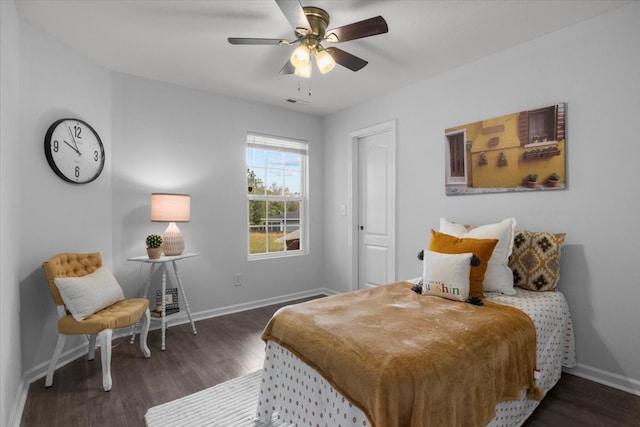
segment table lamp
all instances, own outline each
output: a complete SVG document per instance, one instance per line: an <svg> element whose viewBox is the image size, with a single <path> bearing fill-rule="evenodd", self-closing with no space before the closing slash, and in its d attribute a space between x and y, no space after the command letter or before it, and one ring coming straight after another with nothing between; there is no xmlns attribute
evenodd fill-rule
<svg viewBox="0 0 640 427"><path fill-rule="evenodd" d="M184 194L160 193L151 193L151 222L170 222L163 234L163 253L167 256L181 255L185 247L184 240L181 232L175 222L190 222L190 195Z"/></svg>

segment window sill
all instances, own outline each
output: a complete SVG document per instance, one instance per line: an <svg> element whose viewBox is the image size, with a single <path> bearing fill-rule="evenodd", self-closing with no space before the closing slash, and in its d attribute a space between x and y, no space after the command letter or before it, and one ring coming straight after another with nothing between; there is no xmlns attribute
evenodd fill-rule
<svg viewBox="0 0 640 427"><path fill-rule="evenodd" d="M263 254L256 254L248 255L248 261L266 260L273 259L288 258L307 255L309 252L302 250L292 250L294 251L289 251L275 252Z"/></svg>
<svg viewBox="0 0 640 427"><path fill-rule="evenodd" d="M559 141L555 140L551 140L553 141L547 141L532 143L526 144L525 143L524 148L532 148L545 146L552 145L557 145Z"/></svg>

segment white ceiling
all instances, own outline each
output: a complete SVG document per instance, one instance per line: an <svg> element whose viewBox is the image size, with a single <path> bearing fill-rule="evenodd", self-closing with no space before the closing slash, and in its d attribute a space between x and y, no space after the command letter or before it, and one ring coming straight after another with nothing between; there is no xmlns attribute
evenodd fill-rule
<svg viewBox="0 0 640 427"><path fill-rule="evenodd" d="M325 115L454 68L622 6L631 1L563 0L504 1L302 0L302 5L324 8L331 16L330 29L379 15L386 19L389 29L387 34L341 43L336 46L370 62L366 67L356 73L340 66L324 76L316 70L309 80L279 73L294 47L290 46L234 46L227 43L227 37L246 37L295 39L289 23L274 0L232 1L194 1L38 0L17 0L16 5L20 17L109 69L194 88L270 104L318 115ZM289 97L302 100L294 104L286 102Z"/></svg>

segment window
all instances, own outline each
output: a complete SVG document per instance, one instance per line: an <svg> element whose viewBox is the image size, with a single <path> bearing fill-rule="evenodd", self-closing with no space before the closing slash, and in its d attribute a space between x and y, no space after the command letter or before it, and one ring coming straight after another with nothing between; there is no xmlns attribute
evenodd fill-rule
<svg viewBox="0 0 640 427"><path fill-rule="evenodd" d="M564 102L559 104L535 110L526 111L520 112L519 123L519 136L521 145L527 147L555 144L559 141L564 140L565 132L565 118L566 112Z"/></svg>
<svg viewBox="0 0 640 427"><path fill-rule="evenodd" d="M248 227L248 258L268 258L306 253L307 244L306 239L307 169L307 142L256 134L248 133L246 154Z"/></svg>

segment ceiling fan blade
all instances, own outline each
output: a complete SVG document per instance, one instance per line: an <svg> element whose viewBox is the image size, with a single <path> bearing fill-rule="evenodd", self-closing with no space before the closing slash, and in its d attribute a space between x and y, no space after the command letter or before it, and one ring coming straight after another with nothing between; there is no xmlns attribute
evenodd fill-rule
<svg viewBox="0 0 640 427"><path fill-rule="evenodd" d="M295 70L295 68L289 59L283 66L280 71L281 74L294 74Z"/></svg>
<svg viewBox="0 0 640 427"><path fill-rule="evenodd" d="M302 6L298 0L276 0L276 2L291 25L297 32L303 32L305 35L309 31L311 27L305 14Z"/></svg>
<svg viewBox="0 0 640 427"><path fill-rule="evenodd" d="M228 42L233 45L288 45L292 43L288 40L284 39L277 39L255 38L239 38L229 37Z"/></svg>
<svg viewBox="0 0 640 427"><path fill-rule="evenodd" d="M368 64L368 61L364 60L343 50L334 47L330 47L325 49L332 57L336 63L341 65L355 72L361 69Z"/></svg>
<svg viewBox="0 0 640 427"><path fill-rule="evenodd" d="M382 16L378 16L373 18L368 19L333 29L326 31L325 36L325 40L332 42L342 42L376 35L386 33L388 32L388 25Z"/></svg>

